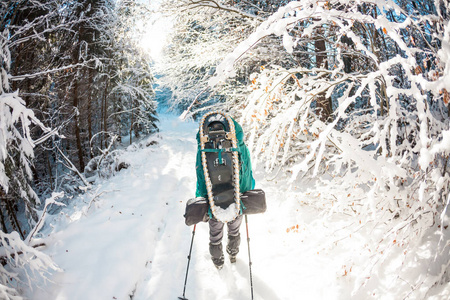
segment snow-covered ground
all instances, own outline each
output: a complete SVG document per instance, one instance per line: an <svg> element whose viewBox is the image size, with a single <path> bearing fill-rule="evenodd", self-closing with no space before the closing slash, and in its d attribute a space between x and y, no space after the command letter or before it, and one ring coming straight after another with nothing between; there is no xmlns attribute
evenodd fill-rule
<svg viewBox="0 0 450 300"><path fill-rule="evenodd" d="M49 218L43 232L48 247L43 251L51 256L61 269L49 278L54 282L45 290L34 290L30 298L36 300L94 300L113 299L156 300L175 299L182 296L192 228L185 225L183 215L186 201L195 194L195 167L197 123L178 120L175 116L162 115L160 124L161 132L153 137L159 144L127 152L124 158L131 166L109 179L98 182L85 194L74 199L60 213ZM354 227L358 223L349 215L326 215L317 207L310 205L321 192L306 191L310 185L307 181L294 186L288 186L285 179L267 180L262 172L255 170L256 187L265 189L268 209L265 214L248 216L253 279L254 299L276 300L313 299L400 299L414 289L408 284L409 278L398 279L396 273L398 261L387 262L382 269L373 269L370 283L363 286L368 263L373 254L376 230ZM241 250L236 265L231 265L227 259L223 269L219 271L212 264L208 250L208 227L206 223L199 223L196 231L185 297L191 300L251 299L251 290L245 224L241 228ZM425 251L417 254L416 265L401 267L411 269L410 276L414 278L427 270L430 259ZM449 299L450 289L448 284L436 289L436 296L428 295L430 299ZM390 249L401 253L401 246Z"/></svg>

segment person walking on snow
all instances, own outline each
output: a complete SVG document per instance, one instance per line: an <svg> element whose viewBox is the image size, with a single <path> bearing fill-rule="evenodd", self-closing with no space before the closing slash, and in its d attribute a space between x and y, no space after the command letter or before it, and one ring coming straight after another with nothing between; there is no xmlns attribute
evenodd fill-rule
<svg viewBox="0 0 450 300"><path fill-rule="evenodd" d="M244 134L241 126L233 119L239 152L239 158L240 170L239 174L240 184L240 194L255 188L255 181L253 177L249 150L248 149L244 142ZM210 238L209 249L213 263L219 269L221 269L224 263L224 256L223 252L222 241L224 230L224 224L213 217L209 220ZM226 248L231 263L236 263L236 256L239 252L240 238L239 229L244 215L240 215L232 221L227 223L228 242ZM208 198L203 169L201 161L200 140L200 131L197 135L198 148L196 160L196 172L197 176L196 197Z"/></svg>

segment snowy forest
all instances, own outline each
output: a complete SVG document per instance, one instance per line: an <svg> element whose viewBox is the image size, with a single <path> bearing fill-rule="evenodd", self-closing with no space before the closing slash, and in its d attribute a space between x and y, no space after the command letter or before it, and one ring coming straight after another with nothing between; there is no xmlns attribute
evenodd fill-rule
<svg viewBox="0 0 450 300"><path fill-rule="evenodd" d="M297 294L284 287L283 295L261 290L256 299L446 299L450 297L450 100L450 3L446 0L329 0L278 1L270 0L182 0L153 1L135 0L2 0L0 10L0 299L55 299L42 296L42 291L56 290L55 275L65 271L56 258L58 228L113 208L107 200L116 188L100 189L113 179L131 177L148 154L148 166L164 169L162 158L153 152L196 151L196 123L203 114L214 109L228 113L243 126L257 179L267 187L268 215L275 229L266 229L289 250L273 249L274 254L255 256L268 261L282 252L298 270L291 274L314 272L319 279L321 265L305 270L301 255L311 260L323 251L333 256L345 282L331 280L337 287L334 294ZM143 256L143 275L113 299L172 299L180 294L190 230L182 221L184 203L194 192L183 186L172 204L164 197L161 204L177 211L170 222L178 222L177 236L184 235L173 256L180 259L172 269L177 287L161 286L174 292L157 294L154 290L156 261ZM300 244L312 243L319 225L326 241L307 254L300 252ZM180 178L194 176L195 153L188 165L180 158ZM247 293L228 294L211 297L197 292L195 299L248 299ZM181 122L175 130L186 132L177 139L164 135L164 123ZM150 183L146 201L166 176L142 174ZM148 209L152 222L160 219L157 204ZM167 158L169 166L179 161L176 154ZM206 288L207 282L196 279L197 289ZM158 225L144 236L150 237L162 227ZM256 285L272 279L260 277ZM269 263L265 273L275 272ZM172 122L161 120L175 114ZM313 216L321 222L305 221ZM352 250L339 248L351 244ZM72 218L79 210L82 217ZM296 286L294 274L290 285ZM224 280L230 284L229 273Z"/></svg>

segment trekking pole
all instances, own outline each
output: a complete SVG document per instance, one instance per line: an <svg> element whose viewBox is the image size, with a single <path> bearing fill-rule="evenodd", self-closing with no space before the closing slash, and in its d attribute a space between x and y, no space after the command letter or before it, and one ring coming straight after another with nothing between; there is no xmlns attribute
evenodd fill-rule
<svg viewBox="0 0 450 300"><path fill-rule="evenodd" d="M193 243L194 237L195 236L196 224L195 224L192 232L192 236L190 248L188 257L188 261L186 273L184 285L183 295L182 297L178 297L178 299L183 300L187 300L189 299L185 298L185 293L187 281L188 276L188 272L190 263L191 256Z"/></svg>
<svg viewBox="0 0 450 300"><path fill-rule="evenodd" d="M251 299L253 300L253 287L252 276L251 265L252 265L250 253L250 240L248 228L248 219L246 214L245 217L246 226L247 236L248 251L249 261L249 272L250 276L251 292Z"/></svg>

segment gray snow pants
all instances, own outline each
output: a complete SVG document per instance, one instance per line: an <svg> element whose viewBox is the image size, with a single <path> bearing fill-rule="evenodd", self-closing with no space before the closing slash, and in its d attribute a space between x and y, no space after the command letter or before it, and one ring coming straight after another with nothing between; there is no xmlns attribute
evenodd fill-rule
<svg viewBox="0 0 450 300"><path fill-rule="evenodd" d="M217 258L222 255L222 241L224 229L224 223L221 222L214 219L209 219L210 235L210 252L212 256ZM230 255L236 255L239 250L240 238L239 229L243 219L243 215L241 215L231 222L227 223L228 236L228 240L227 251Z"/></svg>

